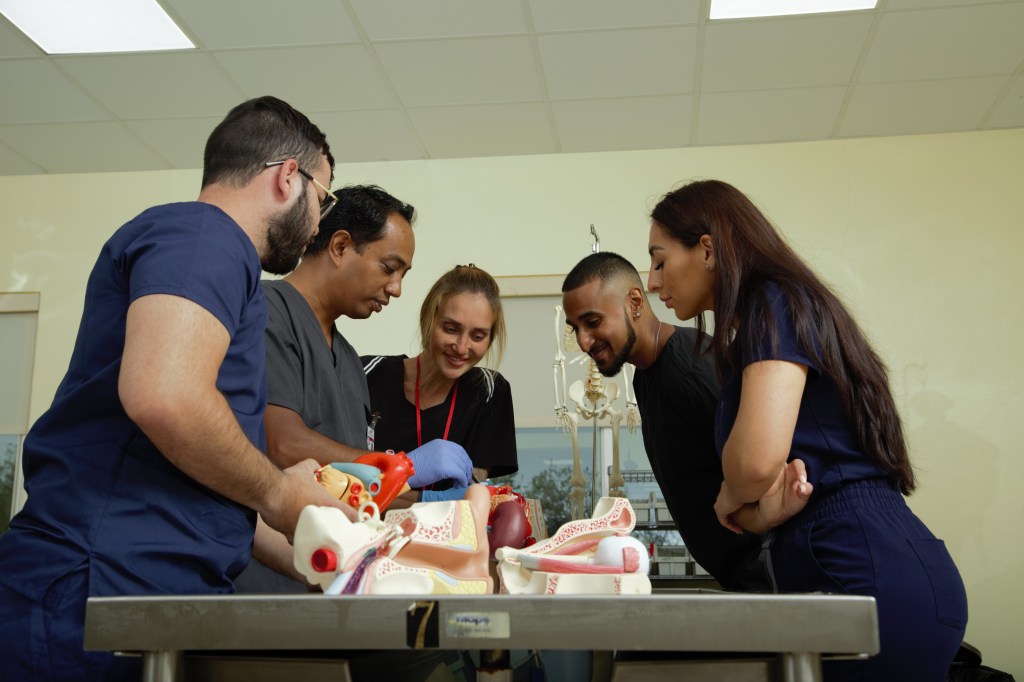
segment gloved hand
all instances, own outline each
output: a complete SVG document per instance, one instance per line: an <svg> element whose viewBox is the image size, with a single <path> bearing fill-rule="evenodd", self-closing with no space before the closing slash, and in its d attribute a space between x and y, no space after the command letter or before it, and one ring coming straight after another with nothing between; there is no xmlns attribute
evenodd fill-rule
<svg viewBox="0 0 1024 682"><path fill-rule="evenodd" d="M467 487L453 487L446 490L434 490L426 489L421 492L421 502L427 502L445 501L456 500L461 500L465 498Z"/></svg>
<svg viewBox="0 0 1024 682"><path fill-rule="evenodd" d="M467 487L472 481L472 463L463 447L454 442L441 439L435 439L407 453L408 457L413 461L415 471L413 476L406 481L411 488L421 488L441 480L452 479L454 487Z"/></svg>

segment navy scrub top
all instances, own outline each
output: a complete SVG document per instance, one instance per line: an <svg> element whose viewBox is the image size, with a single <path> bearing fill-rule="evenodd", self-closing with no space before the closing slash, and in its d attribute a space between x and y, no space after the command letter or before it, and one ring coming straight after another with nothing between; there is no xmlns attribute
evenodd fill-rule
<svg viewBox="0 0 1024 682"><path fill-rule="evenodd" d="M767 283L760 292L760 302L768 308L777 338L774 349L768 336L759 340L755 347L748 346L742 334L738 334L733 344L738 344L736 369L728 375L719 399L715 431L716 447L720 457L737 415L742 387L742 370L752 363L765 360L789 361L808 367L807 379L801 401L789 459L802 459L806 465L808 479L814 486L813 497L819 497L847 482L887 476L885 472L862 451L846 417L841 397L833 380L822 373L817 361L800 348L788 297L775 283Z"/></svg>
<svg viewBox="0 0 1024 682"><path fill-rule="evenodd" d="M232 592L234 579L250 558L255 518L252 511L204 487L173 466L125 414L118 395L118 380L124 344L127 309L133 300L152 293L185 297L211 312L231 334L230 344L216 382L251 443L265 450L262 420L266 402L264 339L266 310L260 286L261 265L252 241L226 213L211 205L195 202L152 207L118 230L104 246L86 284L84 311L70 365L50 408L34 425L23 444L27 502L0 543L0 581L27 597L37 595L62 575L87 565L91 595Z"/></svg>

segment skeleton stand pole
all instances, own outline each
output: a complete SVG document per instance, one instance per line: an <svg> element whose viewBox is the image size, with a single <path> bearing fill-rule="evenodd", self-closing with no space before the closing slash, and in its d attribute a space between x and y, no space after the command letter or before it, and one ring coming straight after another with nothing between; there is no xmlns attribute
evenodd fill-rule
<svg viewBox="0 0 1024 682"><path fill-rule="evenodd" d="M588 513L592 514L596 506L596 496L598 484L598 475L601 469L599 465L598 444L599 427L598 426L598 415L596 409L592 421L593 440L592 461L592 475L590 497L590 505Z"/></svg>
<svg viewBox="0 0 1024 682"><path fill-rule="evenodd" d="M621 425L624 416L622 411L613 411L611 417L611 423L613 442L613 457L610 476L609 477L609 496L614 497L624 497L625 495L623 490L625 482L621 472L620 463L619 438Z"/></svg>

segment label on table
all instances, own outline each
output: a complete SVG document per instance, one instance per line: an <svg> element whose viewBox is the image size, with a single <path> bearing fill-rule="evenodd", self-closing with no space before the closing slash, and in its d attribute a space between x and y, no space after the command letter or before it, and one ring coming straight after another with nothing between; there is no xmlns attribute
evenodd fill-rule
<svg viewBox="0 0 1024 682"><path fill-rule="evenodd" d="M448 615L445 626L446 636L454 638L472 638L505 639L510 638L510 618L508 612L455 612Z"/></svg>

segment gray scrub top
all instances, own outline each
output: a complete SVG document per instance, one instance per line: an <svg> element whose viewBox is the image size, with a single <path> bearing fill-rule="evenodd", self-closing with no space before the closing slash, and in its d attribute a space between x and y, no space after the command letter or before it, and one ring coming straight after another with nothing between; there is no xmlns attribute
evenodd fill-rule
<svg viewBox="0 0 1024 682"><path fill-rule="evenodd" d="M300 415L308 427L337 442L359 449L367 449L367 427L370 401L365 375L358 353L334 326L332 348L327 346L318 320L303 296L289 282L264 280L262 284L269 315L265 338L267 358L268 403L292 410Z"/></svg>

